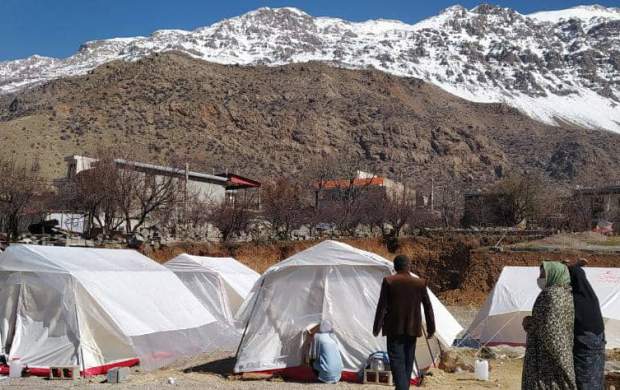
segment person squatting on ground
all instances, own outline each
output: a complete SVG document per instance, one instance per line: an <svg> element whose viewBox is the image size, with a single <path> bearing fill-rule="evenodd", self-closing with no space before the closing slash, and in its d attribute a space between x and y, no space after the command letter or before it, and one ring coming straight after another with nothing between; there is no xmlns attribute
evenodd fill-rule
<svg viewBox="0 0 620 390"><path fill-rule="evenodd" d="M394 266L396 274L385 277L382 284L379 301L377 307L373 329L373 335L378 336L380 332L387 337L387 350L396 390L405 390L409 389L415 354L416 338L422 336L421 305L424 309L427 331L427 337L431 338L435 332L435 321L432 307L427 290L427 280L413 276L410 271L411 265L409 258L403 255L398 255L394 260Z"/></svg>
<svg viewBox="0 0 620 390"><path fill-rule="evenodd" d="M581 259L569 267L575 313L574 320L574 340L573 355L577 389L582 390L602 390L604 386L605 344L604 323L598 298L587 278L582 266L587 264L587 260Z"/></svg>
<svg viewBox="0 0 620 390"><path fill-rule="evenodd" d="M311 365L317 376L320 381L326 383L336 383L340 380L343 367L339 344L333 332L333 328L332 323L328 320L322 320L320 324L318 332L314 334L313 339L311 353Z"/></svg>
<svg viewBox="0 0 620 390"><path fill-rule="evenodd" d="M559 262L543 261L538 282L541 291L534 304L531 316L524 317L523 327L527 334L526 347L522 376L522 390L572 390L577 389L573 361L574 304L571 292L569 271L566 265Z"/></svg>

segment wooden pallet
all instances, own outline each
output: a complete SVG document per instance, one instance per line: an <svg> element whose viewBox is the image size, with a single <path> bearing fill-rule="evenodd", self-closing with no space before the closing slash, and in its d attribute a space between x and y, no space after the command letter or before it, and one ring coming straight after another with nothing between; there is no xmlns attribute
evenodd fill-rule
<svg viewBox="0 0 620 390"><path fill-rule="evenodd" d="M79 366L53 366L55 367L50 367L50 371L49 378L51 380L71 380L80 378L80 370Z"/></svg>
<svg viewBox="0 0 620 390"><path fill-rule="evenodd" d="M373 384L378 385L393 386L393 379L391 371L381 371L366 369L364 371L363 384Z"/></svg>

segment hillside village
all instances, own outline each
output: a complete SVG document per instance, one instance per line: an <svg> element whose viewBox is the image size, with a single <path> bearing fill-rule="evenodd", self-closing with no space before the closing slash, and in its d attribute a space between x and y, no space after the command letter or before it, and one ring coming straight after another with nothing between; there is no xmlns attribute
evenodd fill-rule
<svg viewBox="0 0 620 390"><path fill-rule="evenodd" d="M359 161L324 161L298 177L271 179L263 182L228 172L214 174L192 171L188 163L170 167L112 157L100 159L75 155L65 158L66 176L54 180L52 188L42 185L35 166L28 171L9 161L2 165L5 179L4 206L0 219L5 245L10 241L26 242L54 240L56 235L68 246L77 237L76 245L93 245L114 241L136 245L140 242L164 243L187 240L199 240L230 242L316 239L320 237L376 237L396 240L400 235L416 235L422 230L489 229L537 230L550 232L594 230L604 234L617 233L620 228L620 186L579 187L564 192L548 190L541 178L524 175L508 177L491 188L473 191L457 188L436 187L432 182L430 188L416 187L415 183L403 183L362 170ZM31 184L15 188L17 182Z"/></svg>

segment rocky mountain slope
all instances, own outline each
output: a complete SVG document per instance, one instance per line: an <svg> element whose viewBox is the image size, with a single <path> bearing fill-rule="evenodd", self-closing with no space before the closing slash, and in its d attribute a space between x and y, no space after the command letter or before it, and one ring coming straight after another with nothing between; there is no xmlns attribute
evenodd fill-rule
<svg viewBox="0 0 620 390"><path fill-rule="evenodd" d="M435 177L437 182L450 183L463 180L473 186L491 182L510 172L527 170L544 174L561 183L617 178L620 172L620 135L609 132L565 126L560 128L542 124L503 104L484 104L467 101L419 79L398 77L380 71L346 69L315 62L278 66L235 66L214 64L173 52L149 56L134 62L116 61L100 66L86 75L60 79L9 95L0 95L0 143L3 154L27 160L39 159L46 177L53 178L65 174L63 158L70 154L91 154L102 148L125 144L140 161L163 162L174 156L191 159L194 169L217 170L230 169L259 178L292 174L304 169L314 160L336 155L361 156L370 170L398 179L411 177L420 182Z"/></svg>
<svg viewBox="0 0 620 390"><path fill-rule="evenodd" d="M327 17L314 17L294 8L269 9L263 8L192 31L172 30L155 31L150 37L121 38L86 42L74 56L63 59L35 56L25 59L0 63L0 91L8 93L55 78L83 74L102 64L119 59L133 61L156 52L179 51L200 59L223 64L278 65L316 60L353 68L373 67L395 75L414 77L428 81L455 95L477 102L503 102L522 111L531 117L549 124L569 123L588 128L620 131L620 9L597 6L583 6L565 10L523 15L513 10L490 5L482 5L470 10L456 5L436 16L413 25L391 20L374 20L358 23Z"/></svg>

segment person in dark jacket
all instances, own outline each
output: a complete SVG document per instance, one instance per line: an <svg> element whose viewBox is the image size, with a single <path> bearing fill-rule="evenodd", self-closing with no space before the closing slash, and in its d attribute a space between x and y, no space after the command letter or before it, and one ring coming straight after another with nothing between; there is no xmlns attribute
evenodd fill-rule
<svg viewBox="0 0 620 390"><path fill-rule="evenodd" d="M431 338L435 332L435 324L433 310L427 290L427 282L423 279L413 276L410 271L411 265L409 258L403 255L398 255L394 260L395 274L384 278L377 307L373 329L373 335L378 336L380 332L387 337L387 346L391 369L396 390L405 390L409 389L415 354L416 338L423 336L421 311L423 305L427 331L426 337Z"/></svg>
<svg viewBox="0 0 620 390"><path fill-rule="evenodd" d="M570 275L575 312L574 331L574 342L573 353L576 381L578 390L602 390L604 386L605 344L604 323L598 298L587 278L582 266L587 265L587 260L581 259L568 267Z"/></svg>

